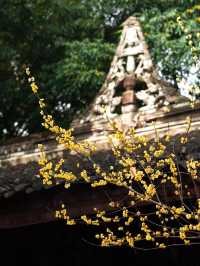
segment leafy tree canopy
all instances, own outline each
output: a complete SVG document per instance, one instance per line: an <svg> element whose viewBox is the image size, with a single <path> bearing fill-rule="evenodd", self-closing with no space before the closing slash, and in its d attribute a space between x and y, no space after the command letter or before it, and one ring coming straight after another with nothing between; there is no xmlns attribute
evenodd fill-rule
<svg viewBox="0 0 200 266"><path fill-rule="evenodd" d="M177 16L182 15L190 32L195 35L198 30L200 22L200 8L198 1L192 0L188 1L182 0L160 0L158 5L158 0L79 0L61 0L57 1L37 0L33 1L23 0L1 0L0 7L0 45L1 49L0 58L0 135L2 141L8 138L40 131L40 115L38 110L35 106L35 100L30 91L24 73L25 66L30 66L34 74L39 80L43 95L49 102L49 108L60 122L67 126L73 118L74 114L83 111L85 106L92 100L102 84L109 67L119 37L121 24L129 15L135 15L139 17L154 60L157 64L163 76L179 87L176 81L177 76L187 76L193 63L191 59L191 53L187 46L185 38L176 22Z"/></svg>

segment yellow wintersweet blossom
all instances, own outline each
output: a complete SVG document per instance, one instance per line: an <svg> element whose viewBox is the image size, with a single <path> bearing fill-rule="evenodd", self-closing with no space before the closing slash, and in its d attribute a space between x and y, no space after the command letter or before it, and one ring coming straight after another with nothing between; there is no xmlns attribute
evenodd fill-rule
<svg viewBox="0 0 200 266"><path fill-rule="evenodd" d="M180 141L182 144L186 144L188 142L188 138L186 137L181 137Z"/></svg>
<svg viewBox="0 0 200 266"><path fill-rule="evenodd" d="M146 191L147 195L151 197L152 197L156 194L156 190L154 185L152 184L151 184L147 186Z"/></svg>
<svg viewBox="0 0 200 266"><path fill-rule="evenodd" d="M38 87L35 82L32 82L31 85L32 90L35 95L37 93L39 88Z"/></svg>
<svg viewBox="0 0 200 266"><path fill-rule="evenodd" d="M176 152L169 149L173 137L169 133L159 136L159 132L155 132L155 140L150 140L146 137L138 134L135 128L125 131L118 127L117 122L111 122L111 132L108 138L108 145L111 145L109 150L108 161L97 162L95 153L97 150L94 143L86 141L78 141L74 135L74 130L61 127L56 123L53 117L46 112L45 100L39 96L39 89L28 68L26 72L33 92L37 96L44 128L54 135L57 142L68 154L76 155L81 161L75 161L76 169L72 171L68 170L67 159L61 158L55 161L51 161L43 145L39 145L40 158L39 163L40 168L39 172L41 180L46 187L63 183L66 190L74 183L85 183L91 189L99 189L105 196L105 201L91 209L90 214L81 212L80 216L75 219L63 203L60 209L55 211L55 218L65 220L66 225L73 225L81 222L90 226L100 226L106 230L96 233L95 239L103 246L118 246L127 245L132 248L137 248L146 241L153 248L166 248L173 241L181 242L185 245L192 244L192 236L200 236L200 200L198 196L194 206L188 206L183 196L192 197L191 183L195 186L199 178L199 170L200 164L198 160L190 159L185 161L185 170L183 179ZM186 133L182 135L189 141L189 132L192 121L189 117L186 122ZM193 45L192 36L188 35L188 44ZM179 146L186 144L186 140L180 138ZM193 48L193 53L197 52Z"/></svg>

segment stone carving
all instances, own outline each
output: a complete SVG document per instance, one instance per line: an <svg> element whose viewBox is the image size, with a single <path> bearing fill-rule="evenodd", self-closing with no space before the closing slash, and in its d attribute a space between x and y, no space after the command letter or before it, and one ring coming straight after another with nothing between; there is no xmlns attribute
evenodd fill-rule
<svg viewBox="0 0 200 266"><path fill-rule="evenodd" d="M140 73L140 69L143 65L147 65L144 62L146 57L150 58L148 51L144 52L145 47L144 38L139 23L136 18L130 17L123 25L123 29L120 41L115 55L108 75L105 82L102 87L92 107L89 111L87 116L85 120L93 121L98 119L102 117L102 113L106 110L108 116L112 117L116 114L113 113L117 106L121 104L121 97L119 96L115 97L116 89L119 85L124 79L126 75L134 74L136 70ZM139 59L139 64L137 63ZM139 69L137 70L137 66Z"/></svg>
<svg viewBox="0 0 200 266"><path fill-rule="evenodd" d="M148 110L154 108L159 108L170 105L170 104L179 103L184 101L188 98L180 95L177 90L168 83L157 78L156 78L154 72L150 77L146 78L146 75L143 76L143 80L147 82L147 89L138 91L136 94L137 98L143 102L144 106L139 109L143 111Z"/></svg>
<svg viewBox="0 0 200 266"><path fill-rule="evenodd" d="M161 108L162 106L166 106L176 101L185 100L185 97L181 97L174 88L165 82L161 81L154 67L147 45L146 45L139 21L134 17L129 17L123 24L122 34L108 75L102 87L93 104L89 109L85 119L81 120L84 122L89 121L91 122L102 118L102 114L106 111L108 117L112 117L116 115L115 111L117 106L123 105L123 100L121 96L116 96L116 92L118 88L128 76L134 76L135 79L144 83L146 88L137 88L137 90L134 94L134 108L130 107L125 109L135 112L136 102L137 100L142 102L142 107L137 111L145 111L151 108ZM130 96L131 92L130 91L123 94L123 99L125 94ZM121 108L123 113L123 108Z"/></svg>
<svg viewBox="0 0 200 266"><path fill-rule="evenodd" d="M134 90L134 89L136 82L136 78L134 74L130 75L130 74L124 78L123 85L124 90L125 90L122 95L122 113L134 112L136 109L136 96Z"/></svg>
<svg viewBox="0 0 200 266"><path fill-rule="evenodd" d="M126 70L128 74L137 73L141 72L141 67L146 63L143 63L147 61L147 56L150 61L151 61L150 57L148 53L148 50L146 46L144 41L144 37L139 23L137 19L135 17L131 17L123 24L124 26L124 37L122 49L121 56L122 57L126 60ZM150 62L150 65L152 65L152 62Z"/></svg>
<svg viewBox="0 0 200 266"><path fill-rule="evenodd" d="M116 106L120 104L121 100L121 98L120 96L116 97L114 97L115 90L115 83L113 80L108 86L108 88L105 92L105 93L99 96L96 100L94 107L94 112L96 116L103 114L105 111L106 108L107 115L111 116Z"/></svg>

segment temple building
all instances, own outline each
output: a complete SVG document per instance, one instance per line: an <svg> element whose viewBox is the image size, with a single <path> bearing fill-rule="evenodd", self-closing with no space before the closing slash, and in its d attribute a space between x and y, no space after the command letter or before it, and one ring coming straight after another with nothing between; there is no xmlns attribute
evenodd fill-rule
<svg viewBox="0 0 200 266"><path fill-rule="evenodd" d="M153 64L139 21L134 17L129 17L123 24L123 30L107 77L102 87L93 102L87 109L84 114L74 120L72 124L75 136L79 141L86 140L93 142L97 148L97 159L103 162L110 160L110 153L107 138L111 130L108 120L115 121L125 130L133 126L138 134L154 138L155 128L162 138L168 132L176 138L180 137L185 131L187 117L191 117L190 137L191 143L183 147L176 143L175 147L179 156L179 163L184 169L184 160L191 158L200 159L200 105L198 101L193 108L189 99L181 95L172 85L161 78ZM0 147L0 230L18 228L55 221L54 212L60 202L68 202L72 215L76 216L80 215L80 209L86 213L90 213L95 206L104 206L107 201L104 191L95 191L85 185L78 184L70 190L64 190L63 185L44 187L38 174L38 167L37 163L39 154L38 143L44 144L49 158L54 159L65 155L64 147L56 143L54 137L44 132L40 134L36 134L10 142ZM78 159L75 155L68 155L67 164L73 168ZM111 191L113 199L123 197L123 190L118 189ZM106 110L106 118L104 110Z"/></svg>

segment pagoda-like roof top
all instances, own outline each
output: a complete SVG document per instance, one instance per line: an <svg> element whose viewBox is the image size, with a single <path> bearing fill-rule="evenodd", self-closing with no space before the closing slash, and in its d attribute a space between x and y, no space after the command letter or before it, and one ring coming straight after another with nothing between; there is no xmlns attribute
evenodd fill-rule
<svg viewBox="0 0 200 266"><path fill-rule="evenodd" d="M173 86L160 78L155 68L145 41L139 21L134 17L129 17L123 24L123 28L119 43L111 65L110 70L104 83L98 94L83 116L73 121L74 133L79 141L86 140L94 142L97 147L97 156L103 163L109 156L109 147L107 141L107 136L111 130L104 114L105 109L108 120L115 120L123 128L132 127L136 128L136 132L154 138L155 126L161 135L170 131L172 135L177 136L185 132L186 121L186 117L192 116L191 133L191 137L194 141L195 147L188 147L188 154L197 154L196 150L200 147L199 135L200 121L200 105L198 102L195 108L191 108L189 101L186 97L181 96ZM39 152L37 147L39 143L45 144L49 158L54 159L64 156L66 157L66 165L73 170L75 163L78 159L73 155L65 153L64 147L56 143L54 137L45 133L34 134L25 138L17 138L0 147L0 203L17 194L22 193L28 195L36 193L45 189L38 175L38 168L37 161L39 156ZM155 123L154 127L151 122Z"/></svg>

